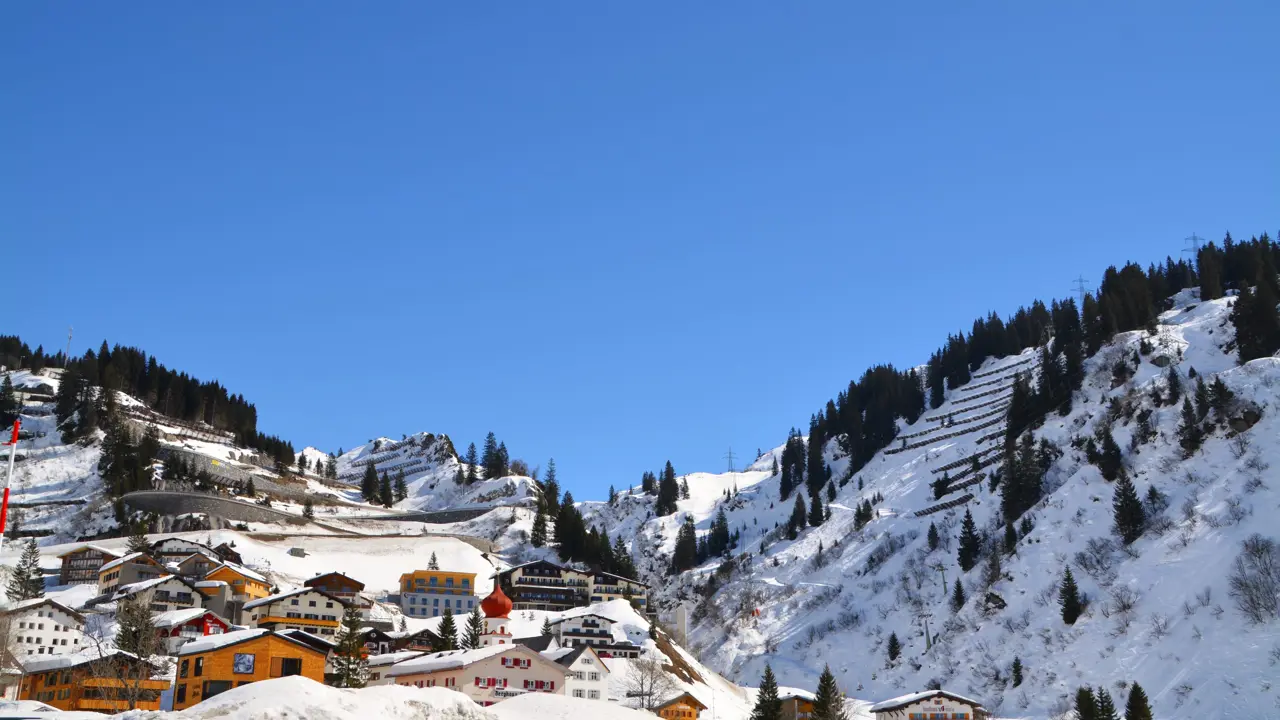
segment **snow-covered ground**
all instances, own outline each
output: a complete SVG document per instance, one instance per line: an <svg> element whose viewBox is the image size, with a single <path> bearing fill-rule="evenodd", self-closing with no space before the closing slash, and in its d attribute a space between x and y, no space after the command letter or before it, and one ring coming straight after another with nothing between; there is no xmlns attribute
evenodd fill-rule
<svg viewBox="0 0 1280 720"><path fill-rule="evenodd" d="M1230 298L1201 303L1185 291L1165 314L1133 378L1112 389L1111 369L1117 359L1133 357L1146 333L1123 333L1087 363L1087 379L1068 416L1051 415L1036 433L1064 450L1047 473L1045 498L1033 510L1035 528L1004 561L1004 577L991 588L1008 606L984 615L982 566L959 574L955 542L966 507L981 530L1003 538L999 497L984 482L935 501L930 482L941 476L930 471L1001 443L1000 437L978 441L1003 425L929 443L929 437L962 430L965 423L942 430L939 418L953 413L956 422L991 410L966 408L1002 397L1000 392L972 400L974 395L1007 386L1014 372L1034 367L1034 354L988 361L978 372L996 372L949 391L946 403L902 431L915 436L908 451L882 452L838 490L830 521L792 541L760 543L790 516L794 499L779 501L778 478L769 476L775 449L740 474L688 475L691 496L672 517L652 518L652 497L627 496L614 506L588 504L588 521L622 529L637 550L660 548L637 563L658 586L666 609L682 602L692 613L689 649L735 682L755 685L767 661L784 684L811 689L826 662L851 696L877 700L926 687L931 682L984 700L989 708L1009 716L1048 717L1082 684L1105 685L1123 699L1122 682L1141 682L1161 718L1280 718L1280 627L1248 625L1228 596L1227 574L1244 538L1255 532L1280 539L1280 357L1238 365L1231 350ZM1091 436L1111 400L1127 396L1141 408L1152 408L1151 391L1164 385L1164 369L1153 362L1174 364L1188 394L1194 390L1191 368L1210 381L1218 375L1242 402L1255 403L1263 420L1236 439L1220 428L1191 459L1183 460L1176 433L1182 403L1154 408L1151 421L1158 437L1135 451L1128 450L1136 422L1117 419L1113 432L1140 495L1152 484L1167 496L1169 527L1161 534L1149 533L1128 549L1103 553L1109 571L1090 574L1075 562L1090 540L1112 538L1112 487L1071 443ZM718 560L674 580L665 574L676 530L688 512L704 532L722 505L743 539L735 552L752 554L744 563L721 573L710 602L697 592L721 564ZM1063 625L1057 603L1057 583L1068 564L1093 605L1074 626ZM870 525L855 531L853 507L877 493L884 496ZM917 518L912 513L969 492L976 497L965 506ZM834 442L825 449L835 478L845 478L848 463ZM970 601L956 614L949 609L950 590L960 576ZM1136 608L1114 613L1112 595L1122 587L1138 596ZM885 647L891 632L903 643L902 657L890 667ZM1008 680L1014 657L1021 659L1026 680L1015 689ZM943 546L930 553L925 536L932 522L943 536ZM723 490L736 484L741 494L725 503ZM927 651L924 633L926 615L934 643Z"/></svg>

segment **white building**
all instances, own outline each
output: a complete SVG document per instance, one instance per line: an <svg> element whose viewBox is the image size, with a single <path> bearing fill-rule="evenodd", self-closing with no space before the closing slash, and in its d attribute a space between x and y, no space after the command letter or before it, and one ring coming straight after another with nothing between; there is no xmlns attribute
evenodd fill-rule
<svg viewBox="0 0 1280 720"><path fill-rule="evenodd" d="M193 583L172 574L163 576L126 585L120 587L108 598L104 602L116 602L139 595L150 593L150 607L153 612L160 613L184 609L204 607L204 596Z"/></svg>
<svg viewBox="0 0 1280 720"><path fill-rule="evenodd" d="M20 661L31 656L72 654L84 650L84 616L57 602L43 597L16 603L0 609L0 621L9 623L9 633L13 641L8 651Z"/></svg>
<svg viewBox="0 0 1280 720"><path fill-rule="evenodd" d="M608 700L609 671L602 660L592 647L584 645L575 648L562 648L541 653L543 656L553 660L568 671L565 683L565 694L573 697L594 700Z"/></svg>
<svg viewBox="0 0 1280 720"><path fill-rule="evenodd" d="M243 608L244 619L250 626L279 630L292 629L303 630L319 636L333 638L340 634L341 621L348 601L320 590L306 587L244 603Z"/></svg>
<svg viewBox="0 0 1280 720"><path fill-rule="evenodd" d="M901 696L872 705L870 710L875 716L876 720L931 720L943 718L947 720L984 720L987 716L985 709L978 701L942 690L931 690Z"/></svg>
<svg viewBox="0 0 1280 720"><path fill-rule="evenodd" d="M571 610L566 616L552 624L553 633L561 647L573 648L590 645L599 654L609 657L634 658L639 656L640 648L633 643L615 621L602 615L591 613L573 614Z"/></svg>
<svg viewBox="0 0 1280 720"><path fill-rule="evenodd" d="M402 651L373 655L368 656L368 665L369 673L366 684L368 686L395 685L394 678L386 675L393 665L423 656L429 653L424 651L406 650Z"/></svg>

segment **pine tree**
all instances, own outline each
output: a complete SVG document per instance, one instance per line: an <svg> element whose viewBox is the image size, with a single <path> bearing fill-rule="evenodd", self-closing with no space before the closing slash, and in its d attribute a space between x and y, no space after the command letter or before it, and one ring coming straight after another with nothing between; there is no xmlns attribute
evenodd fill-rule
<svg viewBox="0 0 1280 720"><path fill-rule="evenodd" d="M680 495L681 499L690 499L690 491L688 483L687 477L681 479L680 486Z"/></svg>
<svg viewBox="0 0 1280 720"><path fill-rule="evenodd" d="M534 547L543 547L547 541L547 523L546 516L540 504L536 511L531 534L531 542Z"/></svg>
<svg viewBox="0 0 1280 720"><path fill-rule="evenodd" d="M19 561L11 574L7 590L7 596L9 600L15 602L44 597L44 587L43 574L40 567L40 554L34 538L28 538Z"/></svg>
<svg viewBox="0 0 1280 720"><path fill-rule="evenodd" d="M1131 687L1126 707L1124 720L1153 720L1153 714L1146 694L1142 687L1135 681Z"/></svg>
<svg viewBox="0 0 1280 720"><path fill-rule="evenodd" d="M9 425L17 419L19 410L19 404L10 375L6 374L0 387L0 424Z"/></svg>
<svg viewBox="0 0 1280 720"><path fill-rule="evenodd" d="M361 488L361 496L367 502L375 502L378 496L378 487L379 481L376 468L373 463L369 463L365 467L362 477Z"/></svg>
<svg viewBox="0 0 1280 720"><path fill-rule="evenodd" d="M825 517L821 500L819 494L812 495L810 508L808 516L808 524L814 527L818 527L823 524Z"/></svg>
<svg viewBox="0 0 1280 720"><path fill-rule="evenodd" d="M1182 383L1175 366L1170 365L1166 373L1168 400L1168 404L1175 404L1182 396Z"/></svg>
<svg viewBox="0 0 1280 720"><path fill-rule="evenodd" d="M130 523L130 533L127 546L127 553L150 553L151 545L146 535L146 520L141 520L136 522Z"/></svg>
<svg viewBox="0 0 1280 720"><path fill-rule="evenodd" d="M891 664L896 661L901 651L901 645L895 633L891 633L887 645L888 660Z"/></svg>
<svg viewBox="0 0 1280 720"><path fill-rule="evenodd" d="M1211 408L1209 391L1208 386L1205 382L1203 376L1197 377L1194 393L1196 418L1202 421L1208 414Z"/></svg>
<svg viewBox="0 0 1280 720"><path fill-rule="evenodd" d="M675 512L680 495L680 490L673 467L668 460L659 480L655 513L659 516L666 516Z"/></svg>
<svg viewBox="0 0 1280 720"><path fill-rule="evenodd" d="M470 485L475 483L479 480L478 469L479 460L478 460L476 448L474 443L470 443L464 458L467 467L466 472L466 484Z"/></svg>
<svg viewBox="0 0 1280 720"><path fill-rule="evenodd" d="M1145 530L1146 522L1145 510L1133 484L1126 476L1122 476L1116 484L1113 499L1113 514L1116 533L1120 536L1125 545L1129 545L1139 538Z"/></svg>
<svg viewBox="0 0 1280 720"><path fill-rule="evenodd" d="M393 492L395 502L406 500L408 496L408 490L405 475L403 470L398 470L395 480Z"/></svg>
<svg viewBox="0 0 1280 720"><path fill-rule="evenodd" d="M437 629L437 633L439 640L434 649L438 652L458 649L457 630L451 607L446 607L443 612L442 617Z"/></svg>
<svg viewBox="0 0 1280 720"><path fill-rule="evenodd" d="M766 664L756 699L755 705L750 716L750 720L782 720L782 704L778 696L778 688L776 679L770 665Z"/></svg>
<svg viewBox="0 0 1280 720"><path fill-rule="evenodd" d="M1210 405L1218 416L1219 420L1225 420L1229 412L1231 401L1235 395L1223 382L1220 377L1216 377L1210 387Z"/></svg>
<svg viewBox="0 0 1280 720"><path fill-rule="evenodd" d="M378 501L385 507L390 507L394 505L395 501L393 487L390 479L386 472L383 472L380 479L378 494Z"/></svg>
<svg viewBox="0 0 1280 720"><path fill-rule="evenodd" d="M499 465L500 461L498 444L494 433L489 431L484 442L483 449L480 461L484 471L484 475L485 479L492 479L500 477L500 469Z"/></svg>
<svg viewBox="0 0 1280 720"><path fill-rule="evenodd" d="M951 607L954 612L959 612L963 607L967 599L961 580L957 578L954 584L954 588L951 599Z"/></svg>
<svg viewBox="0 0 1280 720"><path fill-rule="evenodd" d="M968 572L976 563L980 553L981 542L976 530L976 526L970 511L967 508L962 524L962 529L959 539L958 562L963 572Z"/></svg>
<svg viewBox="0 0 1280 720"><path fill-rule="evenodd" d="M818 684L813 703L813 709L810 714L810 720L849 720L844 705L844 697L837 684L829 665L825 665Z"/></svg>
<svg viewBox="0 0 1280 720"><path fill-rule="evenodd" d="M555 517L559 512L559 505L561 492L558 483L556 465L553 457L548 462L547 468L542 485L543 490L542 495L543 503L545 504L547 513L550 517Z"/></svg>
<svg viewBox="0 0 1280 720"><path fill-rule="evenodd" d="M827 485L827 502L830 503L835 501L837 494L837 490L834 481L829 481Z"/></svg>
<svg viewBox="0 0 1280 720"><path fill-rule="evenodd" d="M472 609L468 617L463 639L462 644L463 649L479 649L481 646L481 639L485 629L484 620L480 608L477 606Z"/></svg>
<svg viewBox="0 0 1280 720"><path fill-rule="evenodd" d="M609 489L608 498L607 504L611 507L615 506L616 502L617 492L614 486L611 484Z"/></svg>
<svg viewBox="0 0 1280 720"><path fill-rule="evenodd" d="M1199 448L1203 440L1204 433L1189 399L1184 401L1181 416L1181 422L1178 428L1178 433L1180 444L1183 449L1183 458L1190 458Z"/></svg>
<svg viewBox="0 0 1280 720"><path fill-rule="evenodd" d="M693 519L691 515L686 515L677 536L672 561L672 572L681 572L695 567L698 562L698 541Z"/></svg>
<svg viewBox="0 0 1280 720"><path fill-rule="evenodd" d="M940 542L940 538L937 530L935 524L931 522L929 528L927 536L928 547L931 552L936 550L938 547Z"/></svg>
<svg viewBox="0 0 1280 720"><path fill-rule="evenodd" d="M1239 359L1242 364L1252 360L1273 355L1280 347L1280 312L1277 308L1277 296L1272 284L1274 278L1266 278L1260 267L1254 289L1243 291L1236 300L1230 318L1235 327Z"/></svg>
<svg viewBox="0 0 1280 720"><path fill-rule="evenodd" d="M305 474L307 469L307 459L305 455L300 453L297 458L297 466L300 474Z"/></svg>
<svg viewBox="0 0 1280 720"><path fill-rule="evenodd" d="M440 569L437 556L435 552L433 551L429 559L428 566L428 570L434 570L438 571Z"/></svg>
<svg viewBox="0 0 1280 720"><path fill-rule="evenodd" d="M342 628L337 647L333 652L332 661L335 675L334 686L342 688L365 688L369 674L367 655L361 632L363 622L359 608L352 604L345 607L342 620Z"/></svg>
<svg viewBox="0 0 1280 720"><path fill-rule="evenodd" d="M1121 449L1115 440L1110 427L1107 427L1104 433L1099 462L1099 468L1105 480L1114 481L1121 473L1123 469L1123 463Z"/></svg>
<svg viewBox="0 0 1280 720"><path fill-rule="evenodd" d="M1063 622L1069 625L1073 625L1082 613L1082 603L1077 585L1069 567L1066 567L1060 587L1059 600Z"/></svg>
<svg viewBox="0 0 1280 720"><path fill-rule="evenodd" d="M1075 697L1075 709L1078 720L1098 720L1098 707L1097 700L1092 689L1087 686L1083 686L1077 690Z"/></svg>
<svg viewBox="0 0 1280 720"><path fill-rule="evenodd" d="M986 563L984 567L983 582L988 588L1000 581L1002 577L1002 558L1001 554L997 548L991 547L986 556Z"/></svg>
<svg viewBox="0 0 1280 720"><path fill-rule="evenodd" d="M798 535L807 525L807 513L802 493L797 493L791 516L788 523L788 535L791 539L795 539Z"/></svg>
<svg viewBox="0 0 1280 720"><path fill-rule="evenodd" d="M1019 657L1015 656L1011 669L1011 678L1013 687L1017 687L1021 685L1023 681L1023 666Z"/></svg>
<svg viewBox="0 0 1280 720"><path fill-rule="evenodd" d="M540 634L544 636L552 635L554 633L554 629L549 616L545 616L544 619Z"/></svg>
<svg viewBox="0 0 1280 720"><path fill-rule="evenodd" d="M304 502L303 513L303 517L309 520L313 520L315 516L313 500L309 497L307 497Z"/></svg>
<svg viewBox="0 0 1280 720"><path fill-rule="evenodd" d="M1100 686L1097 691L1097 720L1119 720L1119 718L1112 698L1108 691Z"/></svg>
<svg viewBox="0 0 1280 720"><path fill-rule="evenodd" d="M151 592L144 592L122 600L117 604L116 619L117 626L115 640L116 647L121 650L143 656L149 656L153 650L157 633L150 606Z"/></svg>
<svg viewBox="0 0 1280 720"><path fill-rule="evenodd" d="M1012 523L1008 522L1005 527L1004 544L1004 552L1011 555L1016 552L1018 537L1016 532Z"/></svg>

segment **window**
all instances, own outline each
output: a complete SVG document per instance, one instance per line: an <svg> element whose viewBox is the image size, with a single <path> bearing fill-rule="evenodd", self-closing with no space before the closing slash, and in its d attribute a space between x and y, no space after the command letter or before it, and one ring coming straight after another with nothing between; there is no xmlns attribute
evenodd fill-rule
<svg viewBox="0 0 1280 720"><path fill-rule="evenodd" d="M600 692L597 690L589 690L588 693L588 698L597 700L600 699Z"/></svg>
<svg viewBox="0 0 1280 720"><path fill-rule="evenodd" d="M295 606L299 605L299 600L296 598L294 598L290 600L290 605Z"/></svg>
<svg viewBox="0 0 1280 720"><path fill-rule="evenodd" d="M597 672L588 673L588 680L593 681L600 681L600 674Z"/></svg>
<svg viewBox="0 0 1280 720"><path fill-rule="evenodd" d="M216 695L231 689L232 685L232 681L224 681L211 680L203 682L203 695L205 699Z"/></svg>
<svg viewBox="0 0 1280 720"><path fill-rule="evenodd" d="M203 656L195 658L195 661L193 675L195 677L201 677L203 673ZM207 691L206 694L207 697Z"/></svg>
<svg viewBox="0 0 1280 720"><path fill-rule="evenodd" d="M179 684L176 691L175 702L177 704L181 704L186 702L187 688L186 684Z"/></svg>
<svg viewBox="0 0 1280 720"><path fill-rule="evenodd" d="M579 689L573 690L573 697L578 698L584 698L585 694L583 690Z"/></svg>
<svg viewBox="0 0 1280 720"><path fill-rule="evenodd" d="M308 602L309 607L316 607L316 601L313 600Z"/></svg>
<svg viewBox="0 0 1280 720"><path fill-rule="evenodd" d="M333 604L330 600L330 602L326 602L325 606L328 610L333 608Z"/></svg>

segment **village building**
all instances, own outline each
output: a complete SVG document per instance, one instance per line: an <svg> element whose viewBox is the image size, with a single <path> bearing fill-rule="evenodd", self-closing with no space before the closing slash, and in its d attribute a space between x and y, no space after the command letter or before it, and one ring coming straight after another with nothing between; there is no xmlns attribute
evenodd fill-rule
<svg viewBox="0 0 1280 720"><path fill-rule="evenodd" d="M987 716L986 711L978 701L943 690L930 690L901 696L872 705L870 709L876 720L935 720L942 717L948 720L984 720Z"/></svg>
<svg viewBox="0 0 1280 720"><path fill-rule="evenodd" d="M602 657L639 658L641 648L628 639L622 629L612 619L591 612L563 618L551 624L553 632L560 646L569 647L592 646Z"/></svg>
<svg viewBox="0 0 1280 720"><path fill-rule="evenodd" d="M123 554L97 545L88 544L77 547L58 556L61 561L59 580L59 585L86 584L98 584L100 568L106 563L120 558Z"/></svg>
<svg viewBox="0 0 1280 720"><path fill-rule="evenodd" d="M305 587L247 602L242 607L248 624L254 627L278 630L303 630L322 637L334 637L338 635L344 611L349 602L319 590Z"/></svg>
<svg viewBox="0 0 1280 720"><path fill-rule="evenodd" d="M225 582L231 587L232 597L234 601L242 603L271 596L272 588L270 582L263 576L254 571L237 564L225 562L212 570L205 576L205 580L220 580Z"/></svg>
<svg viewBox="0 0 1280 720"><path fill-rule="evenodd" d="M126 555L109 561L101 566L98 572L97 586L100 595L112 594L120 587L159 577L169 573L158 561L146 554L138 552Z"/></svg>
<svg viewBox="0 0 1280 720"><path fill-rule="evenodd" d="M153 667L135 656L121 651L113 651L103 654L96 651L83 651L78 653L25 662L18 697L22 700L35 700L64 711L91 711L116 713L129 709L131 698L134 708L142 710L160 710L160 695L169 688L169 680L152 678Z"/></svg>
<svg viewBox="0 0 1280 720"><path fill-rule="evenodd" d="M226 581L216 580L197 580L191 584L202 594L204 607L235 625L243 624L242 611L243 602L239 602L234 599L231 586Z"/></svg>
<svg viewBox="0 0 1280 720"><path fill-rule="evenodd" d="M394 652L397 642L396 638L380 628L364 627L359 630L363 645L367 653L371 656L388 654Z"/></svg>
<svg viewBox="0 0 1280 720"><path fill-rule="evenodd" d="M594 700L608 700L609 670L601 658L592 647L584 645L576 648L562 648L542 654L568 670L565 685L565 694L573 697Z"/></svg>
<svg viewBox="0 0 1280 720"><path fill-rule="evenodd" d="M400 604L403 614L412 617L435 617L443 614L448 607L456 615L470 613L478 601L475 592L475 573L470 573L434 570L418 570L402 575L400 579Z"/></svg>
<svg viewBox="0 0 1280 720"><path fill-rule="evenodd" d="M152 543L149 554L163 563L179 561L194 554L202 554L215 558L219 557L209 545L176 537L162 539Z"/></svg>
<svg viewBox="0 0 1280 720"><path fill-rule="evenodd" d="M396 684L420 687L443 687L462 692L482 706L488 706L505 699L529 692L564 694L568 671L560 665L523 646L516 644L496 644L472 650L457 650L428 654L393 665L384 675Z"/></svg>
<svg viewBox="0 0 1280 720"><path fill-rule="evenodd" d="M441 640L440 636L431 630L425 628L417 631L384 631L387 636L393 640L391 651L396 652L408 650L418 650L430 652L434 652Z"/></svg>
<svg viewBox="0 0 1280 720"><path fill-rule="evenodd" d="M99 604L107 602L119 602L126 599L146 595L149 599L149 608L156 613L204 607L204 597L194 583L175 575L162 575L162 576L121 586L109 596L100 596L92 603Z"/></svg>
<svg viewBox="0 0 1280 720"><path fill-rule="evenodd" d="M209 610L197 607L159 613L152 618L167 655L176 655L183 645L202 637L223 634L231 630L228 622Z"/></svg>
<svg viewBox="0 0 1280 720"><path fill-rule="evenodd" d="M423 656L428 652L417 650L408 650L379 654L372 654L367 658L369 674L365 685L369 686L394 685L394 678L387 676L386 672L395 664Z"/></svg>
<svg viewBox="0 0 1280 720"><path fill-rule="evenodd" d="M708 707L691 694L686 692L664 702L653 708L653 712L666 720L698 720L701 711Z"/></svg>
<svg viewBox="0 0 1280 720"><path fill-rule="evenodd" d="M545 560L540 560L512 567L497 574L497 582L511 598L517 610L565 611L575 607L584 607L590 604L624 598L640 611L648 612L648 585L639 581L608 573L596 573L560 566Z"/></svg>
<svg viewBox="0 0 1280 720"><path fill-rule="evenodd" d="M191 580L200 580L206 577L212 570L220 565L222 561L205 552L198 552L186 556L180 559L167 561L166 566L172 573Z"/></svg>
<svg viewBox="0 0 1280 720"><path fill-rule="evenodd" d="M361 592L365 589L365 584L337 571L319 575L304 582L304 586L322 591L358 605L362 599Z"/></svg>
<svg viewBox="0 0 1280 720"><path fill-rule="evenodd" d="M815 695L805 690L794 688L779 688L779 699L784 720L809 720L814 708Z"/></svg>
<svg viewBox="0 0 1280 720"><path fill-rule="evenodd" d="M187 643L179 650L177 674L174 683L173 710L182 710L228 690L262 680L297 675L319 682L324 682L327 654L312 645L288 634L271 632L265 629L248 629L204 637Z"/></svg>
<svg viewBox="0 0 1280 720"><path fill-rule="evenodd" d="M214 553L225 562L239 565L243 565L244 561L241 556L232 545L224 542L213 548Z"/></svg>
<svg viewBox="0 0 1280 720"><path fill-rule="evenodd" d="M7 631L10 638L8 650L15 659L21 661L34 656L77 654L84 648L84 615L46 597L17 602L0 609L0 616L7 625Z"/></svg>
<svg viewBox="0 0 1280 720"><path fill-rule="evenodd" d="M590 603L596 603L605 602L616 599L625 599L642 612L647 612L648 585L636 580L605 572L598 572L593 574L589 591Z"/></svg>

